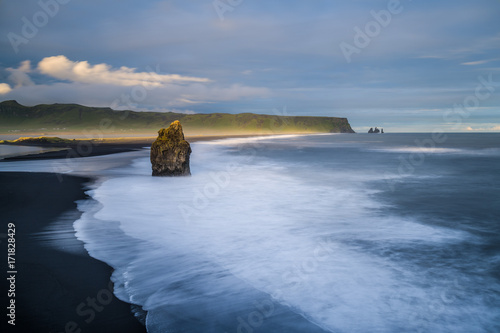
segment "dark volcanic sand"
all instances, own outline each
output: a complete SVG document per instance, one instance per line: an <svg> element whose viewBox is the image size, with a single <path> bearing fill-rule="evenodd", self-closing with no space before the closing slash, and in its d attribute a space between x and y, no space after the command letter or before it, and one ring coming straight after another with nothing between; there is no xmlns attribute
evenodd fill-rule
<svg viewBox="0 0 500 333"><path fill-rule="evenodd" d="M41 144L20 144L26 146L32 146L52 148L61 148L61 150L41 153L31 154L9 157L0 160L1 162L30 160L51 159L76 158L96 156L127 152L139 150L145 147L150 147L155 138L134 138L130 139L116 140L112 142L87 142L83 141L77 144L39 143ZM245 135L200 136L190 137L186 137L187 142L207 141L231 138L245 138L259 136L267 136L266 134L262 135Z"/></svg>
<svg viewBox="0 0 500 333"><path fill-rule="evenodd" d="M74 211L77 217L75 200L80 200L85 198L82 188L89 179L63 175L61 183L55 174L45 173L32 173L0 172L0 243L2 262L1 302L2 311L1 322L2 332L70 332L80 333L147 332L139 322L131 313L129 304L123 302L114 297L107 299L111 270L109 266L87 255L83 248L80 254L67 253L50 246L34 234L41 231L56 220L62 213ZM6 279L7 265L7 226L9 222L15 223L16 229L16 314L16 327L8 325L6 313L8 284ZM86 303L90 300L96 299L95 310ZM105 304L99 302L98 295ZM77 313L79 305L81 312ZM91 318L93 312L96 318Z"/></svg>
<svg viewBox="0 0 500 333"><path fill-rule="evenodd" d="M18 161L29 160L52 159L57 159L87 157L134 151L135 150L139 150L148 145L149 144L136 143L118 144L94 144L89 143L85 144L65 147L60 145L42 144L36 146L44 147L67 148L62 150L40 153L9 157L2 160L3 161Z"/></svg>

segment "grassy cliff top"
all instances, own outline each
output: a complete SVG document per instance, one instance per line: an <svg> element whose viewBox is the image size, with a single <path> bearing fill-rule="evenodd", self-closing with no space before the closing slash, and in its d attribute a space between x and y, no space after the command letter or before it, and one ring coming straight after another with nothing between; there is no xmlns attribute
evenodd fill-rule
<svg viewBox="0 0 500 333"><path fill-rule="evenodd" d="M270 134L301 133L354 133L347 118L298 116L281 116L254 114L250 113L236 114L215 113L207 114L184 114L169 112L151 112L119 111L106 108L88 107L76 104L43 104L30 107L24 106L14 101L5 101L0 103L0 133L61 133L76 132L81 133L81 137L97 137L98 133L113 133L125 136L132 133L150 133L154 135L159 129L168 127L174 120L179 120L182 124L186 135Z"/></svg>
<svg viewBox="0 0 500 333"><path fill-rule="evenodd" d="M47 137L41 136L39 137L21 137L17 139L13 140L0 140L1 145L2 144L8 144L6 143L15 144L65 144L69 144L74 142L74 140L64 139L57 137Z"/></svg>

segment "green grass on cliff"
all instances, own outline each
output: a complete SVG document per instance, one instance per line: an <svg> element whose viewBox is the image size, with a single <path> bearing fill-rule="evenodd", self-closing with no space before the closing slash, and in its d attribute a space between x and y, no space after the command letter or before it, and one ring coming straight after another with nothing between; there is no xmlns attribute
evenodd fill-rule
<svg viewBox="0 0 500 333"><path fill-rule="evenodd" d="M87 107L75 104L65 104L39 105L28 107L21 105L15 101L0 102L0 133L25 132L57 132L92 131L98 130L103 133L155 132L161 128L166 128L175 120L179 120L188 135L196 133L215 134L297 133L349 133L353 132L346 118L297 116L289 117L245 113L241 114L227 114L221 113L188 115L175 113L116 111L109 108L101 108Z"/></svg>
<svg viewBox="0 0 500 333"><path fill-rule="evenodd" d="M20 138L13 140L0 140L0 144L41 144L39 143L48 144L67 144L74 143L74 140L64 139L57 137L20 137Z"/></svg>

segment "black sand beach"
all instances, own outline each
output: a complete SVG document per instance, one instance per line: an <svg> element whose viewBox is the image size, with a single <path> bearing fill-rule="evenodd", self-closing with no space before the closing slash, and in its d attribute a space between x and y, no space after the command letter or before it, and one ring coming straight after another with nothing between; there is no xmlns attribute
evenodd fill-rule
<svg viewBox="0 0 500 333"><path fill-rule="evenodd" d="M62 148L60 150L41 153L15 156L5 158L1 161L14 161L35 160L54 159L75 158L96 156L127 152L143 149L143 147L151 145L151 143L144 142L136 143L93 143L87 142L83 144L64 146L56 144L41 144L35 146L55 148Z"/></svg>
<svg viewBox="0 0 500 333"><path fill-rule="evenodd" d="M146 332L145 328L132 314L130 305L117 299L112 293L113 286L109 283L112 270L109 266L89 256L81 243L74 235L72 224L79 215L75 201L85 199L84 185L92 180L87 178L46 173L0 172L0 219L1 223L0 238L0 246L4 254L7 254L7 232L9 223L14 223L16 228L16 268L18 272L16 278L16 323L15 327L7 323L9 318L4 318L1 324L2 332L70 332L74 333L95 332ZM89 145L32 144L35 146L61 148L65 149L36 154L23 155L6 158L0 162L47 159L90 157L139 150L150 145L154 138L142 138L130 140L115 140ZM64 215L69 213L73 218L66 218L64 229L71 233L68 237L80 248L79 253L66 252L49 245L37 235ZM189 142L248 137L252 135L236 135L232 136L205 136L188 138ZM5 296L9 286L6 279L2 279L2 305L7 308L9 300ZM1 265L5 275L7 271L7 261L5 257ZM60 224L54 229L59 232Z"/></svg>
<svg viewBox="0 0 500 333"><path fill-rule="evenodd" d="M55 174L45 173L32 173L0 172L0 215L1 227L0 234L3 276L7 271L7 223L15 223L16 256L16 281L15 292L16 316L15 327L7 323L8 317L4 315L1 321L2 332L93 332L146 332L144 326L131 314L130 305L119 300L109 292L111 268L105 264L88 256L83 249L77 254L62 251L48 245L34 235L42 231L64 213L73 211L77 215L75 201L86 198L83 190L84 184L90 179L63 175L59 179ZM1 283L2 305L5 309L8 305L7 293L9 286L4 276Z"/></svg>
<svg viewBox="0 0 500 333"><path fill-rule="evenodd" d="M142 149L145 147L150 147L156 137L119 138L118 139L108 138L101 141L81 140L71 144L59 143L23 143L16 145L42 147L49 148L56 148L60 150L46 152L33 154L21 155L3 158L0 161L13 161L36 160L53 159L76 158L97 156L128 152ZM243 134L243 135L200 136L186 137L186 140L190 142L207 141L231 138L245 138L259 136L267 136L270 134L252 135ZM17 144L7 144L10 145L15 145Z"/></svg>

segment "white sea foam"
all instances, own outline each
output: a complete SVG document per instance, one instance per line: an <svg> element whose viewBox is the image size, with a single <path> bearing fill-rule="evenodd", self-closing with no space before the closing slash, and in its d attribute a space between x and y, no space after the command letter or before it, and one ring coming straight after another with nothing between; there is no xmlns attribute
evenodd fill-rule
<svg viewBox="0 0 500 333"><path fill-rule="evenodd" d="M328 133L326 134L293 134L271 135L255 136L239 138L223 138L215 140L205 141L200 141L196 143L199 145L235 145L247 143L252 142L264 141L273 140L284 140L293 138L297 138L307 136L328 135L332 135Z"/></svg>
<svg viewBox="0 0 500 333"><path fill-rule="evenodd" d="M436 148L414 147L393 147L391 148L373 148L368 150L378 152L401 153L414 153L435 154L459 153L466 152L462 149L446 148Z"/></svg>
<svg viewBox="0 0 500 333"><path fill-rule="evenodd" d="M168 331L182 315L202 320L205 325L211 321L215 322L235 309L246 309L251 313L255 295L252 289L265 294L321 327L334 332L397 332L401 331L466 332L476 331L478 321L487 326L494 318L481 297L474 294L473 280L457 283L460 273L455 268L443 266L437 275L431 262L428 267L414 264L411 250L407 253L401 249L431 249L459 243L470 236L463 232L427 226L409 219L377 214L382 205L373 198L374 191L367 191L365 182L374 179L374 174L363 180L359 172L344 172L340 175L308 173L300 175L290 170L285 162L279 163L256 155L227 153L228 145L237 145L243 141L227 141L214 144L193 144L192 178L151 178L148 158L140 158L89 192L96 203L79 207L85 214L75 225L78 237L84 241L91 255L107 262L115 268L116 293L123 299L141 305L148 313L147 325L150 332ZM188 314L178 314L180 308Z"/></svg>
<svg viewBox="0 0 500 333"><path fill-rule="evenodd" d="M398 332L402 331L463 332L496 331L499 288L496 281L490 281L467 260L439 255L465 241L479 246L481 242L465 232L428 226L420 221L389 214L377 197L381 190L370 186L378 180L383 181L386 175L374 168L341 167L335 170L300 158L302 148L357 147L377 152L422 153L419 147L371 148L362 142L339 140L306 140L301 135L271 137L232 139L193 144L192 166L193 176L188 178L151 178L148 151L70 160L55 160L1 163L0 171L64 172L101 177L89 194L94 200L78 202L83 217L74 224L78 235L91 255L114 267L115 294L123 300L139 305L148 311L147 324L149 332L168 332L180 326L186 331L243 331L237 318L247 319L266 297L303 317L284 316L288 332L313 332L312 327L300 326L300 318L306 318L316 326L332 332ZM500 149L476 149L440 148L423 151L430 154L498 156ZM57 247L69 247L58 238L68 238L70 231L61 236L55 227L38 235ZM296 159L274 159L273 154L290 148L292 142ZM411 174L412 181L440 175ZM267 318L255 331L266 332L265 325L272 318ZM270 142L277 150L268 154L263 153ZM336 149L332 166L342 157ZM491 268L498 264L498 257L492 257ZM188 327L196 322L204 327Z"/></svg>
<svg viewBox="0 0 500 333"><path fill-rule="evenodd" d="M397 153L402 154L449 154L472 155L476 155L493 156L500 155L500 149L494 148L473 149L449 148L441 148L437 147L431 148L414 146L416 147L399 147L395 147L377 148L371 148L366 150L377 152Z"/></svg>

